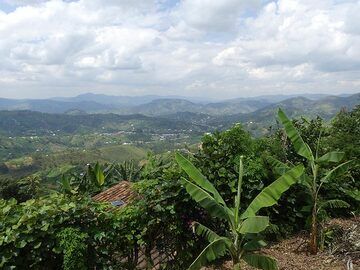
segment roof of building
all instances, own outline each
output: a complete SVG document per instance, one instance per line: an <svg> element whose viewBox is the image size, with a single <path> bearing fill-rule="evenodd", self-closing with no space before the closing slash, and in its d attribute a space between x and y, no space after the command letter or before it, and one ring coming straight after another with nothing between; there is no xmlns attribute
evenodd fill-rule
<svg viewBox="0 0 360 270"><path fill-rule="evenodd" d="M97 194L97 195L93 196L93 200L100 202L108 202L115 206L120 206L128 204L128 203L136 197L136 193L131 188L132 184L130 182L126 181L121 181L121 182L104 191Z"/></svg>
<svg viewBox="0 0 360 270"><path fill-rule="evenodd" d="M132 188L132 183L125 181L121 181L121 182L98 194L92 197L94 201L103 202L108 202L115 206L121 207L127 204L133 200L137 196L135 192ZM170 260L166 256L161 254L154 248L151 252L151 257L154 263L152 270L156 270L160 269L162 262L166 262ZM141 249L139 253L138 264L138 269L146 269L146 264L147 264L145 255L143 250Z"/></svg>

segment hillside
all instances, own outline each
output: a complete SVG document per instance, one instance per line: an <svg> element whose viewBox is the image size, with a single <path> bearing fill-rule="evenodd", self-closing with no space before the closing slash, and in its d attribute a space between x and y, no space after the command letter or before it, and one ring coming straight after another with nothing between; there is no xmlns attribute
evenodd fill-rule
<svg viewBox="0 0 360 270"><path fill-rule="evenodd" d="M170 130L174 132L191 129L194 131L203 131L208 128L198 125L189 126L188 123L181 121L175 121L167 119L150 117L142 115L93 114L80 115L62 114L51 114L28 111L0 111L0 134L8 136L31 135L58 134L86 133L89 132L115 132L120 130L125 131L139 131L157 133L165 132Z"/></svg>
<svg viewBox="0 0 360 270"><path fill-rule="evenodd" d="M275 124L276 120L276 110L279 108L283 108L289 116L294 118L302 116L311 118L319 116L327 120L331 119L337 112L343 108L350 110L355 106L360 103L360 94L356 94L351 96L346 97L332 96L317 100L313 100L303 97L297 97L288 99L268 106L248 114L238 114L227 116L219 117L209 121L214 125L222 123L224 125L230 125L235 122L241 122L262 125L262 126L267 125Z"/></svg>
<svg viewBox="0 0 360 270"><path fill-rule="evenodd" d="M202 106L202 105L191 102L186 100L178 99L158 99L146 104L136 106L128 110L119 111L119 113L132 113L136 112L145 115L150 115L157 116L161 115L174 113L179 112L198 112Z"/></svg>
<svg viewBox="0 0 360 270"><path fill-rule="evenodd" d="M196 103L183 99L158 99L152 101L148 103L129 108L117 110L116 112L121 114L138 113L145 115L154 116L160 116L183 112L200 113L212 115L230 115L240 113L247 113L255 111L268 105L272 103L264 99L259 100L237 99L233 99L219 102L207 103Z"/></svg>
<svg viewBox="0 0 360 270"><path fill-rule="evenodd" d="M220 101L214 101L204 98L199 98L172 96L158 96L154 95L142 96L113 96L88 93L73 97L45 99L25 99L21 100L0 98L0 110L28 110L49 113L70 113L74 114L97 113L114 113L122 115L135 114L141 114L149 116L159 116L172 114L182 112L202 113L216 116L231 115L243 113L250 113L287 100L297 98L297 95L273 95L245 98L237 98ZM338 96L332 96L320 94L304 94L299 97L305 98L307 103L311 104L318 101L328 99L331 104L331 99L346 98L346 95ZM326 110L330 109L325 106L317 110Z"/></svg>
<svg viewBox="0 0 360 270"><path fill-rule="evenodd" d="M63 113L70 110L82 110L88 112L95 112L110 111L115 108L110 104L101 104L97 102L91 101L70 101L72 102L44 99L28 99L20 100L8 99L0 98L0 110L28 110L41 112L48 113Z"/></svg>
<svg viewBox="0 0 360 270"><path fill-rule="evenodd" d="M60 97L52 98L52 100L55 100L71 102L78 102L89 101L96 102L102 104L121 105L121 107L129 107L149 103L155 100L164 99L177 99L188 100L192 102L199 103L206 103L211 101L211 99L203 98L189 97L175 96L177 95L167 96L154 95L134 96L120 96L100 94L89 93L85 93L74 97Z"/></svg>
<svg viewBox="0 0 360 270"><path fill-rule="evenodd" d="M137 112L157 115L152 117L139 114L120 115L116 114L86 114L81 110L66 114L52 114L28 111L0 111L0 134L11 136L27 135L66 134L94 132L116 132L120 131L153 133L180 132L187 130L193 132L207 132L216 129L226 128L237 122L241 122L250 130L254 132L266 132L267 128L276 123L274 115L277 108L281 107L292 117L306 116L311 118L317 116L329 121L340 109L345 108L351 109L360 102L360 93L348 97L330 96L321 99L313 100L303 97L296 97L272 104L248 113L241 113L214 115L207 113L206 109L215 108L221 111L232 106L237 107L238 103L228 100L229 105L223 105L219 103L212 103L205 105L200 105L184 100L157 100L137 107ZM253 107L247 109L252 110L264 102L253 101ZM241 109L240 105L237 110Z"/></svg>
<svg viewBox="0 0 360 270"><path fill-rule="evenodd" d="M55 168L64 168L74 166L85 166L85 164L91 163L95 160L103 163L106 162L123 162L129 160L133 160L138 161L147 157L148 149L138 147L131 145L112 145L114 146L99 147L95 149L70 149L55 152L44 155L36 154L26 155L19 158L11 159L4 162L0 170L0 177L2 173L15 178L19 178L36 172L52 173Z"/></svg>

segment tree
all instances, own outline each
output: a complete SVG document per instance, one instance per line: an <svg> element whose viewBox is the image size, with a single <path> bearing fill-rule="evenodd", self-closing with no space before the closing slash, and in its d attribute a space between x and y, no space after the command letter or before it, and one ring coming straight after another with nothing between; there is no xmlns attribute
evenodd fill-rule
<svg viewBox="0 0 360 270"><path fill-rule="evenodd" d="M296 183L298 178L303 174L304 168L302 165L297 166L287 172L260 192L249 205L244 212L240 213L241 207L242 184L244 171L243 168L243 156L240 157L239 166L239 175L237 183L237 189L234 201L234 208L229 207L215 188L189 160L177 152L176 157L177 162L191 179L180 178L182 183L191 197L205 209L214 217L224 220L227 224L227 231L226 236L221 236L207 227L199 223L194 222L195 229L198 234L203 236L210 242L190 266L189 269L198 269L207 262L212 261L227 254L231 256L235 270L240 270L240 261L243 260L250 265L262 269L269 270L278 269L276 260L270 257L255 252L266 244L259 238L258 233L264 231L269 224L269 217L265 216L258 216L257 214L260 209L274 205L278 200L283 192L289 189L290 186Z"/></svg>
<svg viewBox="0 0 360 270"><path fill-rule="evenodd" d="M244 175L244 183L242 188L244 191L243 202L249 203L254 196L263 188L268 179L266 175L266 171L263 166L260 151L257 151L257 142L250 135L240 124L236 124L228 130L207 135L202 138L202 146L200 151L195 154L194 164L198 167L207 178L223 196L225 202L232 202L233 198L233 194L236 190L236 181L238 173L237 169L239 162L239 156L242 155L245 157L243 162L247 169Z"/></svg>
<svg viewBox="0 0 360 270"><path fill-rule="evenodd" d="M319 193L324 184L330 181L334 178L344 173L350 165L351 161L345 162L330 170L326 170L326 166L332 163L338 163L344 158L344 152L332 151L334 152L329 152L319 157L319 146L321 137L321 133L317 140L315 154L307 143L306 144L292 123L281 109L278 110L278 116L285 129L286 134L292 143L297 154L305 158L309 165L309 174L304 176L301 182L307 189L311 196L311 202L310 206L311 210L311 229L309 247L312 254L316 254L318 250L318 216L321 210L325 209L327 207L348 207L349 205L345 202L341 200L333 200L321 201ZM289 168L286 164L276 161L279 169L288 170Z"/></svg>
<svg viewBox="0 0 360 270"><path fill-rule="evenodd" d="M80 174L80 177L78 174L72 173L69 175L62 175L60 183L62 190L67 193L83 193L92 195L99 192L105 188L110 186L117 182L114 176L114 165L105 165L104 170L98 162L93 166L88 163L86 172Z"/></svg>
<svg viewBox="0 0 360 270"><path fill-rule="evenodd" d="M125 162L119 164L115 164L113 169L114 169L116 176L119 180L120 181L124 180L128 181L133 182L137 181L140 177L141 172L142 168L137 165L134 160L129 160L131 161L123 161Z"/></svg>
<svg viewBox="0 0 360 270"><path fill-rule="evenodd" d="M358 105L351 111L341 110L332 122L329 143L332 149L342 149L345 153L345 160L354 160L353 165L350 169L351 175L345 183L335 183L338 189L340 184L340 189L344 192L350 201L352 201L353 210L359 211L360 207L360 181L357 181L360 177L360 105Z"/></svg>

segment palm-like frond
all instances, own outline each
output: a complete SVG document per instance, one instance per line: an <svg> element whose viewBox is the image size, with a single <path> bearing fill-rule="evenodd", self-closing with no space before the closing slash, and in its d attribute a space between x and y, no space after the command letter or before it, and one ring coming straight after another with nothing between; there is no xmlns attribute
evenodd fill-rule
<svg viewBox="0 0 360 270"><path fill-rule="evenodd" d="M194 221L193 226L195 226L195 232L200 236L202 236L207 239L208 242L212 242L216 240L217 239L221 238L219 235L207 227L197 222L195 222Z"/></svg>
<svg viewBox="0 0 360 270"><path fill-rule="evenodd" d="M280 161L273 157L270 156L266 158L266 160L272 167L275 172L279 175L281 175L287 172L290 168L288 165Z"/></svg>
<svg viewBox="0 0 360 270"><path fill-rule="evenodd" d="M188 175L195 183L203 189L212 194L215 200L219 203L223 205L225 205L225 203L223 199L219 193L216 189L196 167L188 160L179 153L176 153L175 157L177 161L180 166Z"/></svg>
<svg viewBox="0 0 360 270"><path fill-rule="evenodd" d="M191 182L184 178L181 178L182 183L191 197L197 202L213 216L216 217L232 222L232 219L230 215L231 214L231 210L227 208L227 207L220 204L213 198L211 194L194 183Z"/></svg>
<svg viewBox="0 0 360 270"><path fill-rule="evenodd" d="M242 219L249 218L247 217L255 216L258 211L262 208L271 206L275 204L278 200L282 194L284 192L289 189L291 185L295 184L298 180L299 177L303 174L304 170L303 165L298 165L283 175L261 191L250 204L243 214L241 216Z"/></svg>
<svg viewBox="0 0 360 270"><path fill-rule="evenodd" d="M332 151L334 152L329 152L325 154L316 160L316 161L320 163L323 162L325 163L332 162L336 163L341 161L346 153L342 152Z"/></svg>
<svg viewBox="0 0 360 270"><path fill-rule="evenodd" d="M65 177L65 175L62 175L61 180L61 182L60 182L65 192L67 192L71 193L72 189L71 187L70 180L69 178Z"/></svg>
<svg viewBox="0 0 360 270"><path fill-rule="evenodd" d="M327 209L332 208L330 209L339 208L347 208L351 206L346 202L342 200L336 199L331 199L333 200L328 200L324 202L320 203L319 207L318 208L318 212L319 212L323 209Z"/></svg>
<svg viewBox="0 0 360 270"><path fill-rule="evenodd" d="M253 239L244 244L243 249L247 251L254 251L258 250L267 245L263 240L259 239Z"/></svg>
<svg viewBox="0 0 360 270"><path fill-rule="evenodd" d="M246 253L242 258L250 265L256 268L266 270L278 270L278 268L277 263L275 259L271 257L258 254L250 253Z"/></svg>
<svg viewBox="0 0 360 270"><path fill-rule="evenodd" d="M258 233L266 229L266 228L269 224L269 217L265 216L252 216L254 217L249 217L246 219L240 224L239 231L241 234L254 233Z"/></svg>
<svg viewBox="0 0 360 270"><path fill-rule="evenodd" d="M228 247L231 242L228 238L221 237L211 242L200 254L190 266L188 269L191 270L197 270L209 262L213 261L225 255L228 251Z"/></svg>
<svg viewBox="0 0 360 270"><path fill-rule="evenodd" d="M327 172L326 174L320 181L325 183L329 181L331 178L335 178L340 176L346 172L349 168L353 161L351 160L346 162L345 162L339 165L333 169Z"/></svg>
<svg viewBox="0 0 360 270"><path fill-rule="evenodd" d="M345 194L349 196L355 200L360 201L360 190L358 189L355 189L351 190L342 190Z"/></svg>
<svg viewBox="0 0 360 270"><path fill-rule="evenodd" d="M278 111L278 116L285 129L286 133L293 145L297 153L302 156L309 160L314 160L314 157L312 152L308 144L304 142L302 138L296 129L293 124L286 115L280 108Z"/></svg>

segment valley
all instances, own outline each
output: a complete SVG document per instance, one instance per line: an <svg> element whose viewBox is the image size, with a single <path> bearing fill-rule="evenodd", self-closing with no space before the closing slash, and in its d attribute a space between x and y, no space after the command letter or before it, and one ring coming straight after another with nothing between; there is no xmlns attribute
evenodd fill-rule
<svg viewBox="0 0 360 270"><path fill-rule="evenodd" d="M306 117L310 119L319 116L328 121L341 109L351 110L360 100L360 94L349 96L328 96L294 97L273 96L245 99L237 99L215 103L194 103L190 101L177 99L153 99L158 97L129 98L125 99L102 95L87 94L82 96L68 99L62 98L57 98L53 100L32 101L28 104L42 104L42 107L31 107L35 111L23 110L6 110L0 111L0 177L11 178L21 178L33 174L39 174L46 178L54 168L70 168L74 166L80 168L89 163L96 161L104 163L121 162L128 160L140 161L146 157L148 152L159 154L176 149L196 147L204 134L227 129L239 122L254 136L264 136L269 135L277 129L275 113L278 107L283 107L292 118ZM113 106L110 102L116 102L131 109L138 114L93 113L86 112L87 107L76 107L80 104L91 102L98 98L103 106ZM53 102L63 102L67 104L61 108L72 110L65 113L50 113L44 112L43 108L52 108Z"/></svg>

